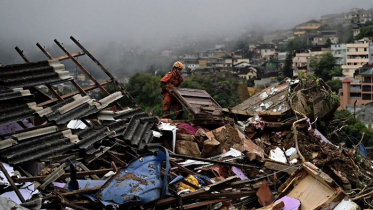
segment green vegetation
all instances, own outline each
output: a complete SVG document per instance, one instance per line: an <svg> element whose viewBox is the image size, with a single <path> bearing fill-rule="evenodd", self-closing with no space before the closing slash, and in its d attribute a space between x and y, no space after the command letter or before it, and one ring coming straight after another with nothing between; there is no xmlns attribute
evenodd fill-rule
<svg viewBox="0 0 373 210"><path fill-rule="evenodd" d="M346 110L342 110L334 112L334 119L328 127L327 133L329 134L328 138L334 143L337 144L343 142L345 142L347 146L351 147L353 145L357 145L362 138L363 137L362 143L366 146L372 145L373 132L368 129L360 120L354 118L350 112ZM364 132L364 138L363 136Z"/></svg>
<svg viewBox="0 0 373 210"><path fill-rule="evenodd" d="M282 68L283 76L286 77L292 78L293 76L293 67L292 69L293 62L293 58L295 55L296 54L292 51L288 51L286 55L285 63L283 69Z"/></svg>
<svg viewBox="0 0 373 210"><path fill-rule="evenodd" d="M327 52L322 54L318 57L312 57L310 60L310 66L314 71L316 76L320 77L321 78L325 81L327 81L331 80L333 76L342 76L342 69L338 66L335 65L335 59L333 55L331 53Z"/></svg>
<svg viewBox="0 0 373 210"><path fill-rule="evenodd" d="M353 39L357 40L362 39L362 38L371 36L373 35L372 26L368 25L370 26L366 26L362 28L361 29L360 33Z"/></svg>
<svg viewBox="0 0 373 210"><path fill-rule="evenodd" d="M247 89L246 83L228 73L219 73L217 74L204 76L202 75L197 75L186 78L184 82L181 86L183 88L204 89L223 107L235 106L245 100L249 97ZM162 113L161 104L162 100L161 89L159 85L160 83L161 76L143 73L136 73L129 79L129 83L123 85L140 106L142 108L146 111L152 109L155 115L160 116ZM118 102L124 107L132 107L134 106L128 98L124 97ZM114 85L106 87L110 93L112 93L120 89L115 89ZM104 98L104 94L100 92L100 98Z"/></svg>
<svg viewBox="0 0 373 210"><path fill-rule="evenodd" d="M195 75L188 78L186 80L181 86L183 88L201 89L205 90L223 107L229 107L237 105L243 101L242 99L248 98L248 92L246 88L246 91L242 91L238 92L239 88L243 85L246 87L246 84L228 73L217 73L213 75Z"/></svg>
<svg viewBox="0 0 373 210"><path fill-rule="evenodd" d="M342 87L342 81L338 79L334 79L330 80L326 82L334 93L338 94L339 89L343 88Z"/></svg>

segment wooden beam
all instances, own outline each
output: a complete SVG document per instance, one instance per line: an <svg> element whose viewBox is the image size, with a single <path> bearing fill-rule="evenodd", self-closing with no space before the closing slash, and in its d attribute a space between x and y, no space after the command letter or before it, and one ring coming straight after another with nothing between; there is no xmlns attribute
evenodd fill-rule
<svg viewBox="0 0 373 210"><path fill-rule="evenodd" d="M82 70L84 74L90 78L100 89L103 93L107 95L107 96L111 94L94 78L87 69L76 60L62 45L62 44L55 39L54 42L64 51L77 66ZM117 101L115 103L117 107L121 110L123 110L123 109Z"/></svg>
<svg viewBox="0 0 373 210"><path fill-rule="evenodd" d="M63 99L71 97L81 92L79 91L74 91L74 92L66 94L60 97L64 98ZM56 99L52 99L39 104L38 105L38 106L42 106L47 105L51 103L53 103L59 100L55 98ZM82 89L84 92L92 90L98 87L96 86L98 85L92 85L94 86L90 86ZM102 85L106 85L111 83L112 81L110 80L105 81L100 83Z"/></svg>

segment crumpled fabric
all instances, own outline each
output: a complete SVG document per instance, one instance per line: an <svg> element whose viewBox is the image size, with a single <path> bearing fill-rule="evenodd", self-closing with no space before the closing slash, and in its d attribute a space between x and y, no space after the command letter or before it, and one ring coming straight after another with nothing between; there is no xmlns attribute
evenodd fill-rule
<svg viewBox="0 0 373 210"><path fill-rule="evenodd" d="M195 190L194 188L181 182L178 188L178 192L184 190L188 189L192 192L196 191ZM185 180L189 182L190 183L194 184L194 185L198 186L199 182L198 181L193 175L189 175Z"/></svg>
<svg viewBox="0 0 373 210"><path fill-rule="evenodd" d="M190 125L191 124L183 123L177 125L178 129L178 131L176 132L180 133L192 135L195 135L196 131L200 128L202 127L196 126L195 127Z"/></svg>

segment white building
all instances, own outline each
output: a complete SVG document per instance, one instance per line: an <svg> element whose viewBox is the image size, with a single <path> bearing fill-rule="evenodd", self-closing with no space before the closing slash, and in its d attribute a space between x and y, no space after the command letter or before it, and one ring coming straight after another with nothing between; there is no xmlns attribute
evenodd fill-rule
<svg viewBox="0 0 373 210"><path fill-rule="evenodd" d="M335 63L339 65L345 65L346 63L346 53L347 47L346 49L346 44L332 44L331 47L331 52L335 58Z"/></svg>
<svg viewBox="0 0 373 210"><path fill-rule="evenodd" d="M350 77L353 77L353 75L356 69L362 67L364 64L369 63L369 40L365 39L362 39L357 41L354 43L346 44L347 51L346 52L346 64L342 66L343 71L343 75Z"/></svg>

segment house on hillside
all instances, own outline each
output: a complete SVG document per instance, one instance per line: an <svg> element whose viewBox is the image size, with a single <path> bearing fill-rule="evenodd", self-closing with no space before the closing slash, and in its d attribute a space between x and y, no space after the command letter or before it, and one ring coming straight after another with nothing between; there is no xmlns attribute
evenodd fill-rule
<svg viewBox="0 0 373 210"><path fill-rule="evenodd" d="M337 31L318 31L316 35L309 37L309 41L314 45L324 45L326 44L328 39L330 39L331 43L334 44L339 43L339 39Z"/></svg>
<svg viewBox="0 0 373 210"><path fill-rule="evenodd" d="M321 27L321 22L314 20L310 20L312 21L307 21L309 22L302 23L296 26L295 29L299 31L316 30Z"/></svg>
<svg viewBox="0 0 373 210"><path fill-rule="evenodd" d="M359 33L360 35L361 30L363 27L363 25L361 24L353 24L352 27L353 36L356 37Z"/></svg>
<svg viewBox="0 0 373 210"><path fill-rule="evenodd" d="M359 23L364 24L369 21L372 21L373 19L373 9L368 9L370 10L365 10L361 12L360 11L359 18Z"/></svg>
<svg viewBox="0 0 373 210"><path fill-rule="evenodd" d="M233 74L237 75L238 77L243 78L247 80L251 79L252 78L256 78L257 76L257 69L253 68L255 67L249 66L245 66L241 67L235 67L235 72Z"/></svg>
<svg viewBox="0 0 373 210"><path fill-rule="evenodd" d="M372 98L373 91L372 87L373 83L373 68L371 68L361 73L360 72L360 77L358 77L359 79L350 78L346 78L342 80L343 86L342 84L342 89L339 90L339 96L341 100L340 110L341 109L346 109L347 105L354 105L355 101L357 106L370 103L373 101L373 96Z"/></svg>
<svg viewBox="0 0 373 210"><path fill-rule="evenodd" d="M333 55L335 59L335 63L339 65L345 65L346 63L346 50L347 52L346 44L342 44L344 43L340 44L332 44L331 47L331 52Z"/></svg>
<svg viewBox="0 0 373 210"><path fill-rule="evenodd" d="M328 48L316 47L309 50L302 50L297 52L293 59L293 76L298 76L298 72L301 70L305 73L313 73L313 70L309 68L310 61L312 57L318 57L322 54L325 53L330 52L330 49Z"/></svg>
<svg viewBox="0 0 373 210"><path fill-rule="evenodd" d="M369 44L370 40L365 38L360 40L359 40L354 43L350 43L346 44L346 64L342 65L343 73L344 76L352 77L356 69L357 69L363 66L364 64L369 63Z"/></svg>
<svg viewBox="0 0 373 210"><path fill-rule="evenodd" d="M334 26L339 24L343 24L350 23L350 21L344 18L345 14L343 13L339 13L341 14L330 14L321 16L321 25L327 25Z"/></svg>
<svg viewBox="0 0 373 210"><path fill-rule="evenodd" d="M275 46L274 44L260 44L259 49L260 47L260 54L263 59L263 60L267 60L274 59L276 57L276 53Z"/></svg>
<svg viewBox="0 0 373 210"><path fill-rule="evenodd" d="M179 60L185 65L186 69L194 70L199 68L199 63L198 59L199 59L197 54L185 54L181 56L179 56Z"/></svg>

